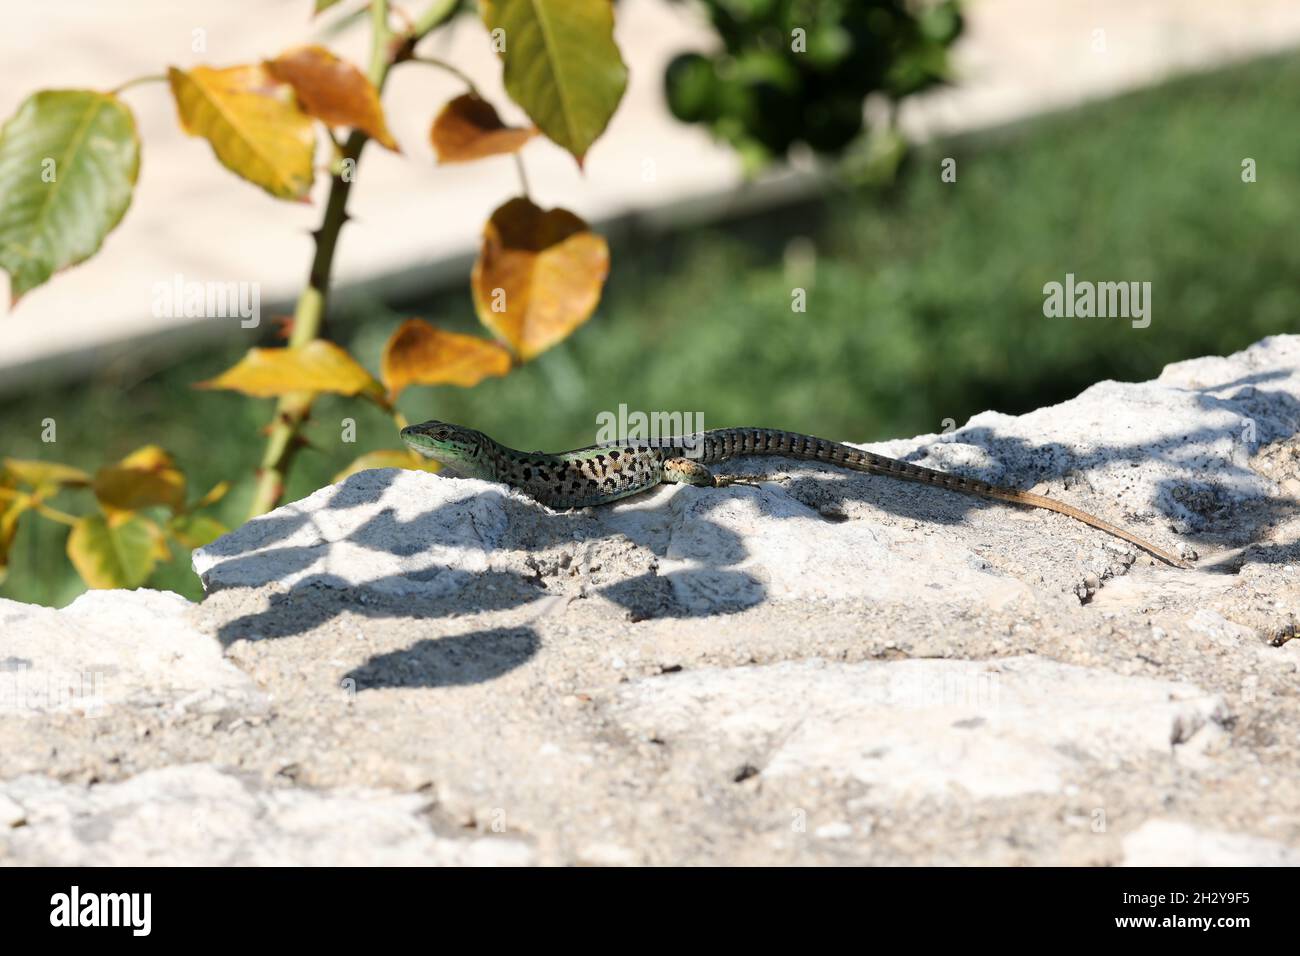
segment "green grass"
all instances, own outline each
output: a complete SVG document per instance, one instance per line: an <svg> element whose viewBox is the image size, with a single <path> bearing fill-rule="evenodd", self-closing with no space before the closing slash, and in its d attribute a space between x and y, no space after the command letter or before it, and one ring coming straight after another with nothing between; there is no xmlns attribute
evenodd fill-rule
<svg viewBox="0 0 1300 956"><path fill-rule="evenodd" d="M1149 379L1171 360L1236 350L1267 334L1296 331L1300 313L1300 244L1293 238L1300 207L1300 58L1288 56L1196 77L1006 130L934 145L913 154L897 187L887 193L836 193L779 213L670 236L623 235L614 243L612 276L598 316L563 345L511 376L470 389L411 389L401 403L410 420L437 417L471 424L521 447L567 447L593 441L597 413L619 407L702 413L707 427L757 423L858 441L933 431L988 407L1013 413L1066 399L1100 378ZM190 474L195 496L222 477L240 477L222 516L235 524L246 506L270 403L188 388L235 361L235 345L193 356L138 380L122 369L69 388L42 390L0 404L1 453L95 466L148 442L169 447ZM298 498L323 484L356 453L396 443L390 422L371 408L329 397L320 402L288 496ZM1043 284L1071 273L1095 281L1151 281L1152 324L1141 331L1118 319L1050 319L1043 317ZM1 596L59 605L81 589L63 556L63 528L25 517ZM447 328L474 329L467 287L417 303L353 305L333 318L332 332L374 369L383 341L402 316L418 313ZM808 239L818 251L805 314L794 313L781 251L794 236ZM199 588L183 557L161 570L153 583L196 597ZM39 443L40 421L50 416L60 423L57 446ZM340 421L357 418L358 443L340 446ZM940 182L940 159L957 159L958 183ZM1257 162L1258 182L1242 183L1241 161L1248 156ZM57 503L73 511L89 504L69 492Z"/></svg>

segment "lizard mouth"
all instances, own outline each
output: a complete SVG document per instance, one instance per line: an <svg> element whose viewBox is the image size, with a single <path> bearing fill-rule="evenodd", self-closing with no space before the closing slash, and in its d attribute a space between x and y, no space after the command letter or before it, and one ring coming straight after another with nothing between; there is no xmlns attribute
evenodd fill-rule
<svg viewBox="0 0 1300 956"><path fill-rule="evenodd" d="M412 450L428 458L437 458L438 449L427 435L419 431L413 426L407 426L401 430L399 434L402 441Z"/></svg>

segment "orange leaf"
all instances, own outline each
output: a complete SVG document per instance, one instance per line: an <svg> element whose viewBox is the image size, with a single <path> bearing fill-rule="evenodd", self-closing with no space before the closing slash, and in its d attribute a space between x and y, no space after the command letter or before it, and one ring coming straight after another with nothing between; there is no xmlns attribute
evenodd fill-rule
<svg viewBox="0 0 1300 956"><path fill-rule="evenodd" d="M364 391L379 391L380 387L365 369L342 348L332 343L317 339L300 348L251 348L236 365L213 379L195 384L197 388L232 390L255 397L274 397L295 392L328 392L346 395L355 395Z"/></svg>
<svg viewBox="0 0 1300 956"><path fill-rule="evenodd" d="M264 65L275 78L292 86L303 109L309 114L332 126L343 126L359 129L390 150L400 151L388 128L378 92L373 84L357 67L320 46L310 45L289 50Z"/></svg>
<svg viewBox="0 0 1300 956"><path fill-rule="evenodd" d="M483 243L472 273L472 289L476 310L482 323L526 362L556 344L589 318L597 306L609 267L609 250L604 238L592 232L582 219L563 209L542 210L526 198L515 198L495 210L484 229Z"/></svg>
<svg viewBox="0 0 1300 956"><path fill-rule="evenodd" d="M122 511L132 511L151 506L164 505L176 510L183 507L186 493L186 481L184 476L174 465L172 458L160 447L151 445L142 447L116 464L101 468L95 475L93 489L96 496L106 508Z"/></svg>
<svg viewBox="0 0 1300 956"><path fill-rule="evenodd" d="M509 127L504 124L493 106L472 92L457 97L446 104L435 119L430 132L430 139L439 161L443 163L463 162L494 155L514 153L538 133L536 128Z"/></svg>
<svg viewBox="0 0 1300 956"><path fill-rule="evenodd" d="M422 319L412 318L403 323L388 340L382 357L381 376L392 402L406 387L413 384L432 385L448 384L471 387L486 377L506 375L512 362L509 353L497 343L480 337L439 330Z"/></svg>

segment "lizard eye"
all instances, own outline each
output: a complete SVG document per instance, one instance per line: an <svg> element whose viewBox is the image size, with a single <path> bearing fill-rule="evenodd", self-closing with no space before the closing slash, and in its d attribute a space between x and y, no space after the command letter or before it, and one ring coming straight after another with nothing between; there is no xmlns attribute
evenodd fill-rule
<svg viewBox="0 0 1300 956"><path fill-rule="evenodd" d="M439 430L435 435L435 439L440 440L446 440L448 436L448 432L444 429L445 430Z"/></svg>

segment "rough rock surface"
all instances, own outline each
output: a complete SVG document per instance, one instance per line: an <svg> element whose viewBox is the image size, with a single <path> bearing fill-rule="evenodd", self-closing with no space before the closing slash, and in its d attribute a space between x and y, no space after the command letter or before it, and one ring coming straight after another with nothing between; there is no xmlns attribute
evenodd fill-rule
<svg viewBox="0 0 1300 956"><path fill-rule="evenodd" d="M8 839L10 853L23 862L41 865L335 865L353 863L376 865L522 865L531 862L532 852L524 842L503 837L438 837L421 815L429 800L417 794L321 791L298 788L259 789L205 764L146 771L123 782L92 787L70 786L39 775L23 776L0 785L0 807L11 808L0 816L13 830Z"/></svg>
<svg viewBox="0 0 1300 956"><path fill-rule="evenodd" d="M265 697L246 674L223 658L220 646L190 623L190 602L171 592L141 590L130 592L87 592L63 610L33 607L0 598L0 716L59 715L95 718L112 709L170 712L231 710L253 714L266 709Z"/></svg>
<svg viewBox="0 0 1300 956"><path fill-rule="evenodd" d="M1140 867L1161 866L1300 866L1300 852L1275 841L1199 828L1165 820L1150 820L1124 838L1124 866Z"/></svg>
<svg viewBox="0 0 1300 956"><path fill-rule="evenodd" d="M1196 571L1180 571L1068 518L822 466L752 458L733 470L768 476L759 487L668 487L608 508L556 514L501 486L396 470L364 472L243 526L193 556L209 596L200 606L151 592L93 594L60 611L0 602L0 862L753 863L1295 864L1300 853L1300 641L1293 641L1300 602L1300 337L1281 336L1232 356L1174 364L1152 383L1100 383L1072 401L1016 418L985 412L954 432L868 446L887 455L1056 496L1198 558Z"/></svg>

